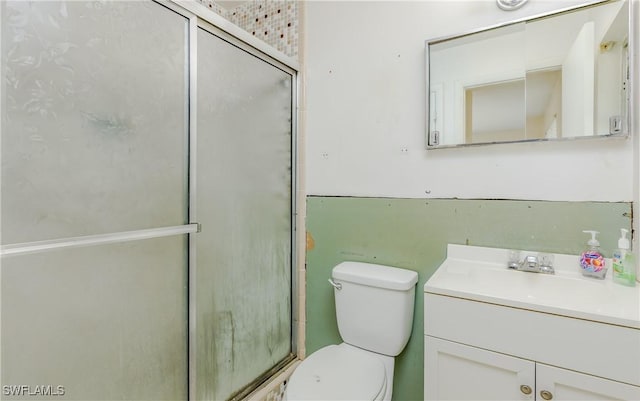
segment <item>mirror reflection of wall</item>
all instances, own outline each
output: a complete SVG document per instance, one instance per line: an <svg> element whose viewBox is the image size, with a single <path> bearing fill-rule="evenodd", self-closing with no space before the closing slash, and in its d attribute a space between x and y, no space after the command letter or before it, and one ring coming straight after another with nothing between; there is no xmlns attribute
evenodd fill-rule
<svg viewBox="0 0 640 401"><path fill-rule="evenodd" d="M513 141L526 139L526 124L528 120L526 116L525 101L525 78L510 81L465 88L465 143L479 143Z"/></svg>
<svg viewBox="0 0 640 401"><path fill-rule="evenodd" d="M625 86L628 55L629 9L628 1L612 0L595 5L461 36L428 42L429 96L429 126L430 134L437 130L437 143L432 134L427 139L430 147L531 140L548 140L626 134L628 101Z"/></svg>
<svg viewBox="0 0 640 401"><path fill-rule="evenodd" d="M559 68L550 68L534 71L528 71L526 77L526 97L527 139L543 139L562 138L562 70Z"/></svg>
<svg viewBox="0 0 640 401"><path fill-rule="evenodd" d="M430 71L432 92L430 96L440 100L436 107L437 114L430 114L431 125L437 127L441 133L440 145L451 145L466 143L465 120L466 90L477 87L488 86L502 82L525 79L525 61L522 43L525 41L525 25L522 23L442 42L431 46ZM432 121L439 116L440 121Z"/></svg>

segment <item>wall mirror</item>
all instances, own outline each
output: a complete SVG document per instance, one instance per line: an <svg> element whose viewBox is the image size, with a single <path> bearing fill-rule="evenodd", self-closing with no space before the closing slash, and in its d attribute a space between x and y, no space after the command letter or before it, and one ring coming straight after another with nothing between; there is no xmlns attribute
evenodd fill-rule
<svg viewBox="0 0 640 401"><path fill-rule="evenodd" d="M431 40L426 42L427 96L427 145L428 149L509 142L559 140L628 135L629 118L630 52L629 35L631 22L629 0L608 0L560 12L512 22L470 33Z"/></svg>

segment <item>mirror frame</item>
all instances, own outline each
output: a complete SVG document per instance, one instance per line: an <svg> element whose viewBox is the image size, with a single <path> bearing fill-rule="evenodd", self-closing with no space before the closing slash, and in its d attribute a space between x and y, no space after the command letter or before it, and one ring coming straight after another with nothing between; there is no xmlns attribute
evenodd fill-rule
<svg viewBox="0 0 640 401"><path fill-rule="evenodd" d="M427 150L463 147L471 147L500 144L531 142L571 141L609 138L626 138L630 136L633 121L635 121L635 107L633 107L635 78L637 73L635 62L635 51L637 39L634 35L635 31L634 17L635 13L635 3L640 3L638 0L595 0L576 6L560 8L552 11L534 15L455 34L425 40L425 57L426 89L425 94L426 130L425 141ZM629 36L628 40L629 62L629 101L627 105L627 119L625 129L622 133L556 138L542 138L476 143L468 143L441 145L431 143L438 140L430 131L430 67L429 46L447 41L452 39L456 39L491 30L510 26L522 23L527 23L594 7L621 1L628 1L629 12L628 23Z"/></svg>

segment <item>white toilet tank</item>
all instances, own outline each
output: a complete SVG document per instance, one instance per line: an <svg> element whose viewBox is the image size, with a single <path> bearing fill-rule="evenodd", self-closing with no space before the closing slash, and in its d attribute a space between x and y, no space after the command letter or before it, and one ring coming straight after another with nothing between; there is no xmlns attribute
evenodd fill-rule
<svg viewBox="0 0 640 401"><path fill-rule="evenodd" d="M392 267L358 262L342 262L333 268L332 277L335 282L341 285L341 289L334 289L338 329L343 341L357 347L381 354L395 357L405 348L411 334L414 308L415 290L418 274L414 271Z"/></svg>

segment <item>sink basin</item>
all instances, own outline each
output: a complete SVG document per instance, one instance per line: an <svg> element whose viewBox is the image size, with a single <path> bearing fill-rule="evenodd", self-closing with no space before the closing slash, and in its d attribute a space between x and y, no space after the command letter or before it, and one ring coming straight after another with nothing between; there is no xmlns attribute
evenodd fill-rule
<svg viewBox="0 0 640 401"><path fill-rule="evenodd" d="M578 268L578 255L554 254L554 263L555 275L525 272L506 269L509 250L449 244L447 254L447 258L424 286L425 292L446 295L526 309L636 328L640 328L640 287L626 287L612 282L609 272L604 280L583 277Z"/></svg>

